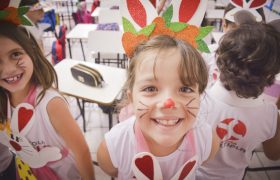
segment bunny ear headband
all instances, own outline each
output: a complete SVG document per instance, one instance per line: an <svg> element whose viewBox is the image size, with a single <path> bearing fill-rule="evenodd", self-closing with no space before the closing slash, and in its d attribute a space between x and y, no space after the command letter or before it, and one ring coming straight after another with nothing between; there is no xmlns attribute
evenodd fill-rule
<svg viewBox="0 0 280 180"><path fill-rule="evenodd" d="M2 0L0 6L0 21L7 21L17 25L27 25L32 26L32 23L23 15L26 14L28 12L29 8L27 7L19 7L20 0Z"/></svg>
<svg viewBox="0 0 280 180"><path fill-rule="evenodd" d="M147 0L121 0L120 7L121 12L124 31L122 39L122 43L125 51L128 57L131 58L136 47L140 43L147 40L152 37L158 35L168 35L187 42L199 50L203 52L210 52L206 44L202 39L206 36L212 31L213 27L212 26L200 27L202 28L196 27L201 24L203 18L206 10L208 0L172 0L171 4L163 14L162 17L159 17L156 10L151 3Z"/></svg>
<svg viewBox="0 0 280 180"><path fill-rule="evenodd" d="M257 11L257 9L264 7L265 3L266 5L267 0L230 0L230 3L234 5L236 7L234 8L225 14L225 19L226 19L232 22L235 22L234 19L235 12L236 13L240 11L243 10L249 11L255 18L258 22L262 21L262 17Z"/></svg>

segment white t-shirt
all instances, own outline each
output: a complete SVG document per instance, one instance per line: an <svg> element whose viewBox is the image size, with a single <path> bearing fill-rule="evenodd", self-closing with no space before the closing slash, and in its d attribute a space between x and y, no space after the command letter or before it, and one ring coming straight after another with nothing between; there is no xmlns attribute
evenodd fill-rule
<svg viewBox="0 0 280 180"><path fill-rule="evenodd" d="M218 179L235 180L242 179L245 169L248 165L251 159L252 151L264 141L271 138L275 135L277 124L277 120L278 112L275 104L263 101L262 98L252 99L239 98L233 91L227 91L223 86L220 81L217 81L212 88L206 91L206 95L201 104L201 112L207 115L207 122L212 125L212 126L217 133L219 138L221 139L220 148L213 160L209 160L205 165L200 168L197 174L197 180Z"/></svg>
<svg viewBox="0 0 280 180"><path fill-rule="evenodd" d="M136 140L135 142L134 128L135 116L132 117L118 124L112 128L109 132L105 134L105 139L112 163L115 168L118 168L118 179L122 180L132 179L133 173L131 167L132 160L136 152L135 146ZM166 180L171 178L187 160L185 157L184 149L188 146L188 142L184 141L177 150L169 155L164 157L156 157L160 165L163 176ZM198 164L200 165L203 161L207 160L209 156L211 151L212 139L212 129L208 124L204 123L197 126L194 130L194 135L196 143L196 153L198 157Z"/></svg>
<svg viewBox="0 0 280 180"><path fill-rule="evenodd" d="M11 137L4 134L6 132L2 132L0 139L6 142L5 145L10 147L19 157L25 158L25 163L29 165L35 171L38 176L43 175L45 178L46 172L40 167L45 167L49 168L62 180L77 180L81 179L81 177L76 166L76 164L73 153L66 145L62 138L58 135L56 131L52 125L47 111L47 106L50 101L54 98L63 98L58 92L52 89L46 91L44 96L40 102L35 108L34 121L30 120L31 118L24 124L20 126L16 126L16 124L20 124L17 116L12 116L11 128L18 129L19 133L12 134L16 137L19 137L17 144L20 148L16 148L9 143ZM37 87L36 91L36 95L38 95L42 89ZM42 165L38 165L38 169L36 164L44 162L47 164ZM58 148L58 151L51 149L49 148ZM16 108L13 109L13 115L15 114ZM25 111L26 115L29 111ZM28 142L26 144L25 138Z"/></svg>

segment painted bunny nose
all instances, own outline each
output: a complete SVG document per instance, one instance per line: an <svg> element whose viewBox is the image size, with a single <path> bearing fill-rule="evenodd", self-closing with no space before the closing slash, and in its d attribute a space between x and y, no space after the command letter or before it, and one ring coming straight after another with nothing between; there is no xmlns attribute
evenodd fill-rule
<svg viewBox="0 0 280 180"><path fill-rule="evenodd" d="M164 108L174 108L175 106L175 102L170 98L166 99L166 101L164 103Z"/></svg>

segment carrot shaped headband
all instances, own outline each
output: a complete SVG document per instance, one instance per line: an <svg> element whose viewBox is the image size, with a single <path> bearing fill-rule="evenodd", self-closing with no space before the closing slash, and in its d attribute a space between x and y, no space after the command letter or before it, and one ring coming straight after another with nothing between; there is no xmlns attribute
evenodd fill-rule
<svg viewBox="0 0 280 180"><path fill-rule="evenodd" d="M120 8L122 15L122 20L123 24L124 32L122 39L122 43L125 51L128 57L131 58L136 47L140 43L147 40L152 37L158 35L168 35L187 42L202 52L209 52L208 46L202 39L211 32L213 28L212 26L198 27L200 25L205 13L207 4L207 0L173 0L167 10L163 13L162 17L158 16L156 10L149 1L145 0L121 0L121 4Z"/></svg>
<svg viewBox="0 0 280 180"><path fill-rule="evenodd" d="M29 8L27 7L18 7L20 2L20 0L2 0L0 6L0 21L7 21L17 25L23 24L21 25L27 25L32 26L32 23L25 17L24 16L28 11Z"/></svg>
<svg viewBox="0 0 280 180"><path fill-rule="evenodd" d="M225 19L230 20L228 21L234 22L234 17L235 13L240 12L238 11L244 10L249 11L255 18L258 22L262 21L262 16L258 13L256 9L258 9L264 7L267 1L268 0L230 0L230 3L234 5L236 7L234 8L225 14Z"/></svg>

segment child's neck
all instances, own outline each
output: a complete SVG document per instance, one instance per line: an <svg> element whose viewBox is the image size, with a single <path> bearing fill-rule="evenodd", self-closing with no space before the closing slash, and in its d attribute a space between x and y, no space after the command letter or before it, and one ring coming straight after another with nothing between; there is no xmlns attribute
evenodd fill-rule
<svg viewBox="0 0 280 180"><path fill-rule="evenodd" d="M25 99L29 92L32 86L32 85L30 82L23 90L11 93L10 92L9 99L10 97L10 102L11 106L15 107L19 104L23 102L24 98Z"/></svg>
<svg viewBox="0 0 280 180"><path fill-rule="evenodd" d="M161 157L166 156L172 153L178 149L182 142L184 138L184 137L178 142L175 144L169 147L163 146L159 144L158 144L152 140L149 140L149 139L145 137L147 144L148 145L150 150L152 154L158 157Z"/></svg>

